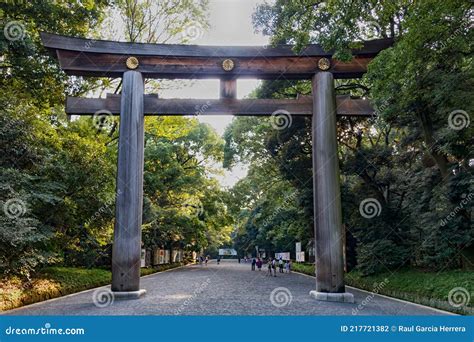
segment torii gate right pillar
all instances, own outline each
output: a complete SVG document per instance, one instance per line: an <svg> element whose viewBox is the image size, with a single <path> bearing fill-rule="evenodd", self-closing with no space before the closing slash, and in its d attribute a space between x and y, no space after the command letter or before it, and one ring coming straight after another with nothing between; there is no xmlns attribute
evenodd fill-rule
<svg viewBox="0 0 474 342"><path fill-rule="evenodd" d="M346 302L354 302L353 294L345 292L344 277L343 244L341 203L336 131L336 100L333 76L331 72L321 71L314 75L312 82L313 106L312 128L313 150L313 186L314 208L314 219L316 266L316 290L309 292L311 296L318 300Z"/></svg>

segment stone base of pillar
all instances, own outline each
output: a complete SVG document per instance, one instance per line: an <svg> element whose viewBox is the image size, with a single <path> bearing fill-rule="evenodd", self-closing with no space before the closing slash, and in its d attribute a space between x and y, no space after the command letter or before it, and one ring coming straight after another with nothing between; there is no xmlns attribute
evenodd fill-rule
<svg viewBox="0 0 474 342"><path fill-rule="evenodd" d="M114 291L112 292L114 297L114 299L120 300L133 299L137 299L146 294L146 290L145 289L141 289L137 291Z"/></svg>
<svg viewBox="0 0 474 342"><path fill-rule="evenodd" d="M317 300L324 301L339 302L354 303L354 297L352 293L345 292L341 293L331 293L314 291L310 291L310 296L315 299Z"/></svg>

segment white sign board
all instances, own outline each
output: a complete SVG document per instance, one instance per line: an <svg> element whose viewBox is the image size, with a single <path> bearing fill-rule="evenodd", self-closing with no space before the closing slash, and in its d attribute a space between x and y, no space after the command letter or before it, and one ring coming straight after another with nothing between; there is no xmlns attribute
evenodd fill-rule
<svg viewBox="0 0 474 342"><path fill-rule="evenodd" d="M165 250L162 249L158 249L158 264L164 264L165 262Z"/></svg>
<svg viewBox="0 0 474 342"><path fill-rule="evenodd" d="M305 253L304 251L302 252L297 252L296 255L296 261L299 262L304 262L305 260Z"/></svg>
<svg viewBox="0 0 474 342"><path fill-rule="evenodd" d="M302 252L301 251L301 242L296 242L296 253Z"/></svg>
<svg viewBox="0 0 474 342"><path fill-rule="evenodd" d="M140 265L141 267L145 267L146 263L146 251L145 249L141 249L141 256Z"/></svg>
<svg viewBox="0 0 474 342"><path fill-rule="evenodd" d="M178 262L182 261L182 250L174 250L173 248L172 253L172 260L173 264L174 262Z"/></svg>
<svg viewBox="0 0 474 342"><path fill-rule="evenodd" d="M223 256L227 256L230 255L235 256L237 255L237 251L234 249L227 248L225 249L219 249L219 255Z"/></svg>
<svg viewBox="0 0 474 342"><path fill-rule="evenodd" d="M288 252L282 252L280 253L275 253L275 257L276 259L280 259L281 256L282 260L290 260L290 253Z"/></svg>

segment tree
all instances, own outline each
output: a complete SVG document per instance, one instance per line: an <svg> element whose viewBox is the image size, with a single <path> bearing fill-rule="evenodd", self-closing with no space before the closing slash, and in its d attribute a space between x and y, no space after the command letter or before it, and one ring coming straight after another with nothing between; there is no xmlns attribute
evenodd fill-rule
<svg viewBox="0 0 474 342"><path fill-rule="evenodd" d="M365 274L394 270L407 265L438 269L462 267L470 262L464 252L472 248L473 234L471 214L472 202L466 199L472 191L472 130L468 113L472 111L472 98L466 95L472 91L472 34L468 24L472 14L468 2L432 1L409 3L402 1L348 2L343 1L319 2L281 1L259 6L254 16L256 26L278 43L297 43L297 50L309 43L320 43L325 49L334 51L334 57L344 60L351 59L350 48L357 48L365 38L395 38L394 46L379 54L369 66L367 77L361 80L336 81L336 93L369 97L375 105L379 116L377 120L340 119L338 124L342 182L343 219L351 258ZM297 180L311 173L310 145L310 124L292 119L292 124L274 133L260 125L249 126L244 119L235 121L226 134L226 156L231 163L243 158L250 161L250 170L264 164L268 158L252 159L252 155L271 155L280 177L292 183L303 199L300 203L305 208L307 227L311 227L312 189ZM295 93L308 94L308 82L267 82L255 95L266 97L294 97ZM239 213L246 217L269 217L269 213L258 203L268 189L259 184L250 201L254 206ZM237 233L257 231L263 228L255 218L250 224L240 224ZM377 210L373 217L363 217L361 205L372 200ZM278 236L280 228L275 224L273 236Z"/></svg>
<svg viewBox="0 0 474 342"><path fill-rule="evenodd" d="M214 247L228 241L230 218L226 213L225 199L218 183L212 176L214 172L212 165L223 160L223 144L220 138L210 126L200 123L195 118L173 117L159 117L146 120L144 192L146 196L144 220L144 241L146 246L189 247L194 250L198 251L202 248Z"/></svg>
<svg viewBox="0 0 474 342"><path fill-rule="evenodd" d="M0 167L3 209L1 215L2 226L1 267L4 273L17 273L27 276L44 263L60 261L64 251L59 251L56 245L71 246L59 238L58 233L85 218L75 216L76 212L61 212L60 208L76 209L79 214L89 203L78 198L77 194L72 198L67 194L76 192L75 187L80 187L71 176L67 182L67 172L74 172L72 164L66 165L61 163L72 157L71 148L77 148L76 153L83 153L87 144L92 148L96 139L93 127L89 124L89 141L78 139L81 135L77 130L69 132L66 117L61 109L64 100L65 82L64 74L60 73L56 62L43 50L39 37L39 31L55 32L65 34L83 34L100 21L100 15L106 1L79 1L72 3L65 1L50 2L36 2L4 3L0 4L3 34L0 38L1 68L0 124L2 153L0 157ZM89 87L89 82L77 82L71 91L81 91ZM87 160L87 164L76 163L75 167L98 166ZM101 198L101 190L95 192L94 198Z"/></svg>

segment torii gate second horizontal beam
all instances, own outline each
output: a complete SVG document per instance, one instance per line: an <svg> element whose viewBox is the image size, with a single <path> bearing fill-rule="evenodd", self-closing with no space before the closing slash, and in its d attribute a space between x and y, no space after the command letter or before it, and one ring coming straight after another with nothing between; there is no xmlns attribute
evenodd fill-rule
<svg viewBox="0 0 474 342"><path fill-rule="evenodd" d="M309 96L304 96L297 99L243 99L239 100L235 99L162 99L155 95L144 95L144 114L157 116L164 115L226 115L249 116L269 116L273 113L286 113L297 116L308 116L312 115L312 98ZM92 115L100 111L107 111L115 115L119 115L120 111L120 99L121 95L108 94L106 99L71 97L67 97L66 108L66 113L70 115ZM351 99L350 96L337 96L336 101L337 116L373 116L374 112L373 108L367 99Z"/></svg>

